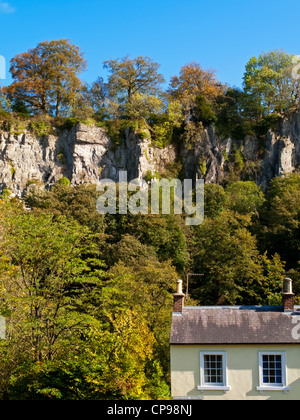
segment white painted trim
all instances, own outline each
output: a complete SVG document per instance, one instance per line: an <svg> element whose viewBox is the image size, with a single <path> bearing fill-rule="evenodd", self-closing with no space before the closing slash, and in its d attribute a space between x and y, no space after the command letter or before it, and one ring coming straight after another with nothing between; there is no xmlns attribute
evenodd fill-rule
<svg viewBox="0 0 300 420"><path fill-rule="evenodd" d="M228 375L227 374L227 355L226 351L201 351L200 354L200 386L197 387L198 390L203 392L206 391L218 391L218 390L226 392L230 390L231 389L228 385L227 380ZM223 383L209 384L205 383L204 380L204 356L207 355L220 355L222 356L223 370Z"/></svg>
<svg viewBox="0 0 300 420"><path fill-rule="evenodd" d="M259 386L255 388L262 393L265 391L284 391L282 392L287 393L290 389L290 387L283 387L277 386L279 387L273 386L265 386L261 387Z"/></svg>
<svg viewBox="0 0 300 420"><path fill-rule="evenodd" d="M211 385L213 386L198 386L197 389L202 392L207 391L224 391L225 394L227 392L232 389L231 388L230 386L217 386Z"/></svg>
<svg viewBox="0 0 300 420"><path fill-rule="evenodd" d="M255 388L262 393L264 391L284 391L285 393L291 389L287 386L287 371L286 356L286 352L284 351L260 351L259 353L258 351L259 365L259 384L260 385ZM280 355L282 358L282 383L280 384L276 384L272 385L270 384L264 384L263 381L263 362L262 364L263 355Z"/></svg>

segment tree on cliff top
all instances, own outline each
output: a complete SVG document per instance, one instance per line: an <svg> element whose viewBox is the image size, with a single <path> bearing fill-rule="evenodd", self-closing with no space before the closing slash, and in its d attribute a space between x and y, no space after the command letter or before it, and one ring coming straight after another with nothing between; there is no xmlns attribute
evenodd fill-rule
<svg viewBox="0 0 300 420"><path fill-rule="evenodd" d="M40 112L44 114L49 113L59 117L63 108L74 107L79 97L83 86L77 75L86 68L86 62L79 47L72 44L65 39L55 41L46 41L39 43L36 47L14 57L11 61L10 71L14 80L12 84L6 88L6 92L15 100L23 101L29 107L32 112Z"/></svg>
<svg viewBox="0 0 300 420"><path fill-rule="evenodd" d="M299 82L293 78L293 56L281 50L276 50L265 53L263 53L258 57L252 57L247 63L244 76L244 89L256 102L260 106L261 112L261 117L274 112L281 112L299 102Z"/></svg>
<svg viewBox="0 0 300 420"><path fill-rule="evenodd" d="M211 69L206 70L197 62L184 65L181 69L179 76L176 75L171 78L170 86L168 91L172 98L181 102L188 120L191 115L191 113L196 104L196 98L200 96L210 103L214 100L221 94L224 92L224 86L216 79L216 71Z"/></svg>
<svg viewBox="0 0 300 420"><path fill-rule="evenodd" d="M148 57L144 57L140 56L136 58L131 59L127 56L121 59L104 61L104 68L107 69L110 74L108 81L108 89L110 97L116 100L120 103L126 103L130 101L134 94L138 93L151 96L159 93L161 85L165 81L162 75L158 71L160 65Z"/></svg>

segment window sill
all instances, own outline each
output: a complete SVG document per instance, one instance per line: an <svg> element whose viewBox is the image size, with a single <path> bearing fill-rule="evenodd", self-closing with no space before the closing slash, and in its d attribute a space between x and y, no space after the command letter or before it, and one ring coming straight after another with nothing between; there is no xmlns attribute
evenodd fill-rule
<svg viewBox="0 0 300 420"><path fill-rule="evenodd" d="M231 388L230 386L198 386L197 389L202 392L207 391L224 391L224 393L228 392Z"/></svg>
<svg viewBox="0 0 300 420"><path fill-rule="evenodd" d="M290 389L290 387L286 386L277 386L279 387L273 386L258 386L256 389L262 393L264 392L262 391L284 391L282 392L287 393Z"/></svg>

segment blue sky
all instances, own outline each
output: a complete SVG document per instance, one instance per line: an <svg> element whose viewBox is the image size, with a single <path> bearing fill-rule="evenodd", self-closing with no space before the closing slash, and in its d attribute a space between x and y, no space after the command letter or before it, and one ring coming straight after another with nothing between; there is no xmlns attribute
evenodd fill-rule
<svg viewBox="0 0 300 420"><path fill-rule="evenodd" d="M300 4L298 0L273 1L267 0L242 1L232 0L153 0L149 1L133 0L49 0L45 1L31 0L0 0L0 55L4 56L9 68L9 61L14 55L34 47L41 41L65 38L69 39L83 50L88 61L88 70L81 75L82 79L90 83L100 76L106 77L103 67L103 61L128 55L132 58L141 55L150 57L161 65L160 71L168 82L171 76L179 73L181 66L195 60L205 67L216 69L219 80L232 86L241 86L246 61L253 56L276 48L300 55ZM1 85L9 84L11 80L8 73L7 80L1 81Z"/></svg>

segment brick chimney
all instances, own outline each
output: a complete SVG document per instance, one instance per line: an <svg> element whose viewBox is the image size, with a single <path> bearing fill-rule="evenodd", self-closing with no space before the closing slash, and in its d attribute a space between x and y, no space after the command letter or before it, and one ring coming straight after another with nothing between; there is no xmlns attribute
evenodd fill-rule
<svg viewBox="0 0 300 420"><path fill-rule="evenodd" d="M182 280L177 280L177 292L173 295L174 297L173 313L182 313L184 305L184 301L185 295L182 290Z"/></svg>
<svg viewBox="0 0 300 420"><path fill-rule="evenodd" d="M292 280L289 278L285 278L283 284L282 299L283 311L286 312L290 312L294 311L294 296L295 296L292 290Z"/></svg>

